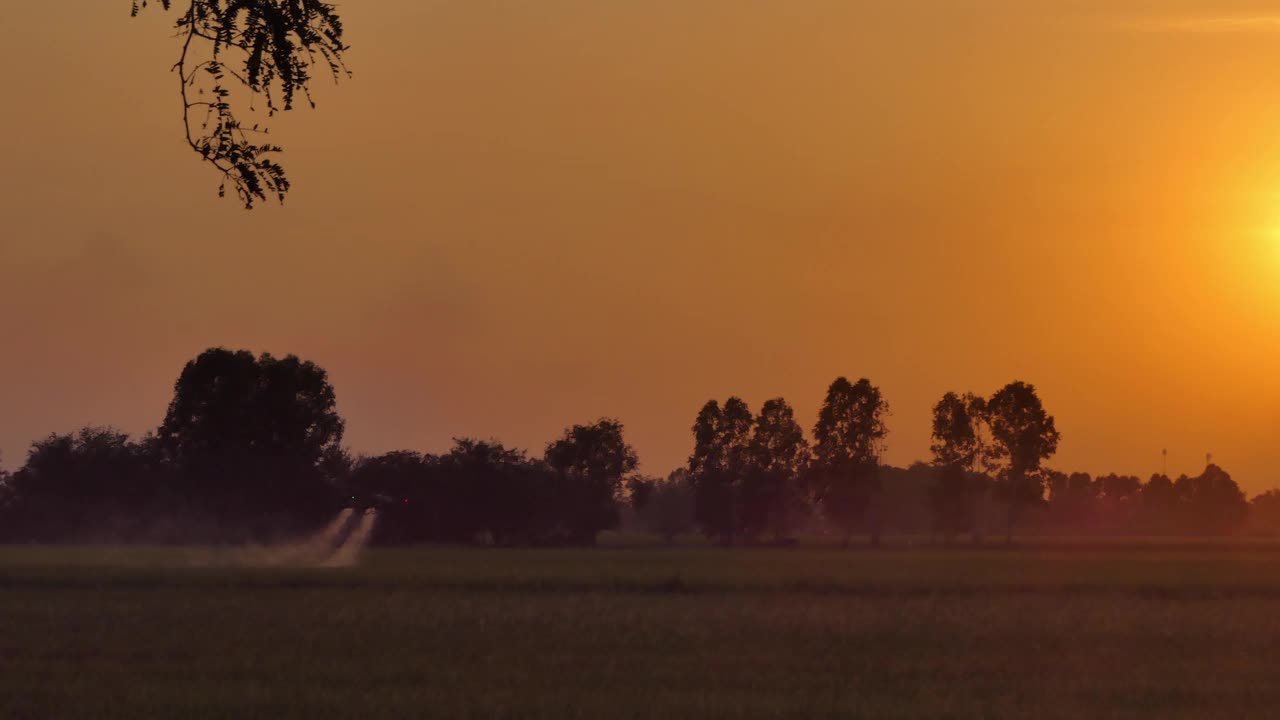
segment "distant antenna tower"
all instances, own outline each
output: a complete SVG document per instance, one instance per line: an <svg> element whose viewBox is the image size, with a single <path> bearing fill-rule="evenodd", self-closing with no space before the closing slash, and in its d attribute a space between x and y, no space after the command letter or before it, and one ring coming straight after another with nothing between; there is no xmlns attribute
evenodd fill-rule
<svg viewBox="0 0 1280 720"><path fill-rule="evenodd" d="M1206 467L1207 467L1212 464L1212 453L1206 453Z"/></svg>
<svg viewBox="0 0 1280 720"><path fill-rule="evenodd" d="M1168 451L1165 447L1162 451L1162 475L1167 477L1168 473Z"/></svg>

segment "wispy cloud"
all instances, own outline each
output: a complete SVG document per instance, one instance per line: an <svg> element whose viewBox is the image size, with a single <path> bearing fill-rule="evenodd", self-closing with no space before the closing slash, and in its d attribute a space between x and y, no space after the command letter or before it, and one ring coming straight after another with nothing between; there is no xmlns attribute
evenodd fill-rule
<svg viewBox="0 0 1280 720"><path fill-rule="evenodd" d="M1263 16L1186 17L1170 18L1150 18L1138 19L1122 24L1129 30L1148 32L1185 33L1263 33L1280 32L1280 15Z"/></svg>

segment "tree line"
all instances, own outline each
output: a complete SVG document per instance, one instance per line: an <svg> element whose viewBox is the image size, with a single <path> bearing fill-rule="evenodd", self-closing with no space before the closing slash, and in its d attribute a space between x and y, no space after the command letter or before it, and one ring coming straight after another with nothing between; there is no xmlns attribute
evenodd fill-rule
<svg viewBox="0 0 1280 720"><path fill-rule="evenodd" d="M722 544L771 542L784 543L799 531L816 529L835 533L846 546L854 534L865 534L874 547L884 532L927 536L948 543L965 534L978 541L988 532L1003 531L1007 542L1017 529L1044 534L1227 534L1243 528L1251 507L1240 488L1223 469L1210 464L1202 474L1171 479L1158 473L1145 482L1134 476L1066 474L1045 466L1061 442L1053 416L1047 413L1033 385L1014 381L987 397L949 392L933 406L931 460L903 469L884 465L889 407L880 390L867 379L852 382L842 377L830 384L808 442L791 406L782 398L769 399L755 416L741 398L707 402L693 425L694 449L687 468L665 480L647 480L643 495L661 500L654 508L639 508L640 524L667 537L698 528ZM1280 493L1268 493L1253 502L1271 509L1271 514L1255 513L1261 527L1280 528Z"/></svg>
<svg viewBox="0 0 1280 720"><path fill-rule="evenodd" d="M437 457L404 450L371 457L354 457L340 445L346 425L336 412L336 395L323 368L293 356L282 358L216 348L203 353L184 367L175 385L174 396L159 429L137 440L110 428L86 428L71 434L55 434L31 444L24 467L0 478L0 539L30 541L268 541L316 527L344 506L375 507L384 510L378 533L380 542L469 541L482 537L499 544L592 544L600 531L618 526L624 478L633 475L639 461L617 421L606 419L569 428L536 458L489 440L458 439L450 451Z"/></svg>
<svg viewBox="0 0 1280 720"><path fill-rule="evenodd" d="M1280 529L1280 493L1272 491L1248 502L1234 479L1214 464L1195 477L1065 474L1047 467L1061 437L1032 384L1014 381L989 396L948 392L933 407L931 459L902 469L884 465L890 406L870 380L838 378L830 385L808 436L785 398L768 399L755 414L741 398L706 402L694 419L689 463L661 479L637 474L639 460L619 421L607 418L569 427L536 455L489 440L462 438L440 455L406 450L356 457L342 447L345 424L336 411L336 395L323 368L300 359L214 348L187 363L175 384L174 395L160 427L138 440L110 428L88 428L35 441L19 471L0 475L0 539L11 541L126 541L169 542L268 541L314 528L344 506L379 508L378 543L481 542L503 545L594 545L600 533L624 525L668 539L696 531L721 544L791 544L801 535L831 534L846 546L859 534L878 546L886 533L929 536L943 542L1001 531L1009 541L1016 531L1052 534L1224 534L1240 531L1250 519L1260 528Z"/></svg>

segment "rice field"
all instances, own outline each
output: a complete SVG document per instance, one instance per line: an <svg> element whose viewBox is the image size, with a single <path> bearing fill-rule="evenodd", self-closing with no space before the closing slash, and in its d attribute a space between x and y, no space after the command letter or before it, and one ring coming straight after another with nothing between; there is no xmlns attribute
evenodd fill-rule
<svg viewBox="0 0 1280 720"><path fill-rule="evenodd" d="M1252 543L1072 543L999 548L853 550L606 547L590 550L500 550L445 548L368 551L357 568L267 566L248 550L0 547L0 716L25 718L430 717L453 718L809 718L1084 718L1275 717L1280 700L1280 544Z"/></svg>

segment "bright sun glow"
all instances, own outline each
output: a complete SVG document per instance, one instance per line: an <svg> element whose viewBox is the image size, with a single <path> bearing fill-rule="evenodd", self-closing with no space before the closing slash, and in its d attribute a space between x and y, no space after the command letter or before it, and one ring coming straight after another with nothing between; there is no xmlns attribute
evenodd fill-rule
<svg viewBox="0 0 1280 720"><path fill-rule="evenodd" d="M1261 259L1273 270L1280 272L1280 209L1276 209L1273 214L1268 227L1263 230L1261 241Z"/></svg>
<svg viewBox="0 0 1280 720"><path fill-rule="evenodd" d="M1259 204L1259 213L1265 217L1255 231L1249 254L1253 262L1260 263L1263 267L1254 269L1258 274L1265 276L1267 285L1280 289L1280 249L1280 193L1269 193Z"/></svg>

